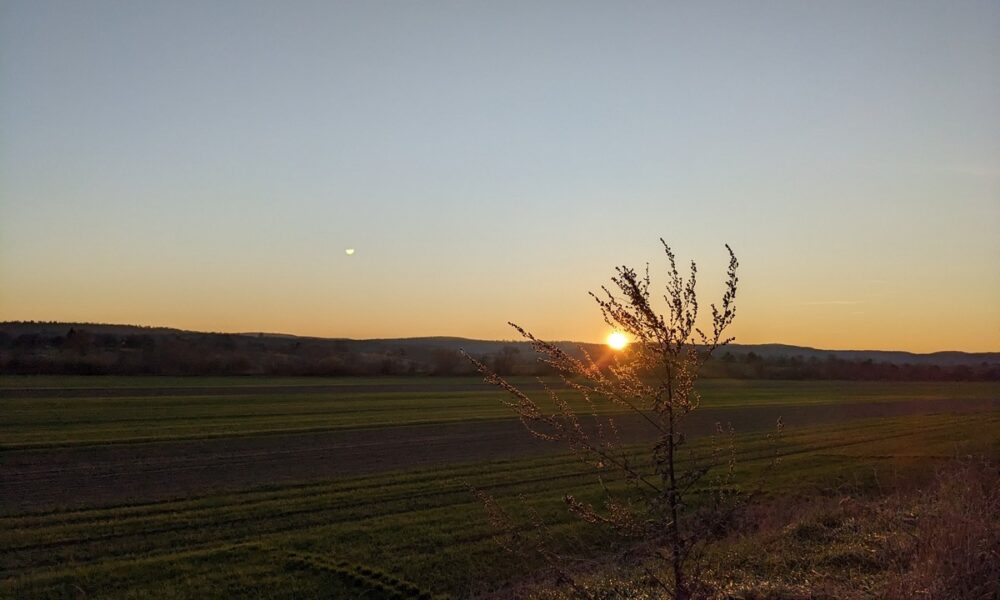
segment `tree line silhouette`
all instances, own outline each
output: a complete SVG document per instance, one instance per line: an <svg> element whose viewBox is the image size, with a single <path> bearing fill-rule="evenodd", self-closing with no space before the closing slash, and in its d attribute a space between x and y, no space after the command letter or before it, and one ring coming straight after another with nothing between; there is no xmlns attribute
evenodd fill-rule
<svg viewBox="0 0 1000 600"><path fill-rule="evenodd" d="M521 342L486 342L440 338L405 340L348 340L283 336L186 332L175 330L141 330L109 331L108 326L93 328L69 326L58 332L51 326L28 332L0 331L0 374L147 375L396 376L462 376L476 374L474 369L460 354L461 347L499 374L545 376L555 374L551 367L538 361L536 352ZM784 354L732 351L712 357L703 367L702 378L858 380L1000 381L1000 360L932 363L924 362L881 361L871 358L843 358L831 353L824 356L796 354L793 346ZM602 345L583 345L598 361L613 351ZM567 352L578 352L578 345L566 343Z"/></svg>

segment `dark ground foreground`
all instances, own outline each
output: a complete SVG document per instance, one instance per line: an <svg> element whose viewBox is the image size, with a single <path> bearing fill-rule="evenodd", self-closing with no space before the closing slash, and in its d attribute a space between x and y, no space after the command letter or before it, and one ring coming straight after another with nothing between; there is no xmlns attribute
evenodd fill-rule
<svg viewBox="0 0 1000 600"><path fill-rule="evenodd" d="M518 420L393 427L374 429L146 443L0 451L0 515L171 500L273 484L305 483L342 476L352 476L449 464L516 458L557 451L563 448L528 435ZM938 413L963 413L1000 409L1000 400L957 400L946 403L919 400L884 403L715 409L703 409L690 416L685 429L692 438L713 432L716 422L731 422L738 432L744 433L772 429L780 415L787 427L829 424L855 419ZM617 419L624 442L640 442L654 436L651 427L635 417Z"/></svg>

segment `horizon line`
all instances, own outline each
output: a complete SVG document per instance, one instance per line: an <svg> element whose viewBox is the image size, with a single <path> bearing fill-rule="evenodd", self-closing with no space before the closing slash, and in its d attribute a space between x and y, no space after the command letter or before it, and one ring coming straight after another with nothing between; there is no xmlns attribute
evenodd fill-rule
<svg viewBox="0 0 1000 600"><path fill-rule="evenodd" d="M272 331L246 331L200 330L161 325L146 325L127 323L76 321L5 320L0 322L0 326L22 324L99 326L108 327L131 327L143 329L171 330L186 333L255 336L259 335L281 337L327 340L338 340L358 342L373 341L435 339L453 339L480 342L531 343L529 340L512 338L479 338L456 335L429 335L359 338L288 333ZM780 342L768 342L744 343L734 340L731 345L742 346L783 346L819 352L860 352L902 353L917 356L927 356L948 353L957 353L973 355L980 354L1000 354L1000 349L979 351L949 349L926 352L918 352L896 349L847 348L824 348ZM551 343L562 343L604 345L604 341L586 341L567 339L548 339L543 341Z"/></svg>

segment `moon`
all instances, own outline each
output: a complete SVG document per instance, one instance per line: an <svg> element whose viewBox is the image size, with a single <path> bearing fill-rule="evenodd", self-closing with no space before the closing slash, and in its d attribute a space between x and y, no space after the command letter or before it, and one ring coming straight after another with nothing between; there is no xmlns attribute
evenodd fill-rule
<svg viewBox="0 0 1000 600"><path fill-rule="evenodd" d="M355 253L355 249L353 248L346 248L345 251L346 255L350 256L354 254Z"/></svg>

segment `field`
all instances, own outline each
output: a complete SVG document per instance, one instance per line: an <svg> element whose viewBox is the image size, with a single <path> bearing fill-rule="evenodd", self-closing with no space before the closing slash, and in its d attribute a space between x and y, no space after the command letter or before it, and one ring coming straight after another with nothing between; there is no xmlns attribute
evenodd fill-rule
<svg viewBox="0 0 1000 600"><path fill-rule="evenodd" d="M559 448L529 437L500 402L501 394L473 380L411 379L319 379L3 377L0 382L0 597L252 597L283 598L358 596L374 598L422 592L462 597L501 585L534 569L499 555L481 507L468 492L469 485L487 489L516 512L524 507L513 499L521 495L572 548L598 535L567 516L561 498L568 491L585 498L592 494L592 473ZM708 381L703 382L703 415L689 425L693 438L709 430L716 420L732 422L739 432L740 475L749 482L771 458L763 434L780 414L788 427L779 447L782 465L767 477L768 494L821 494L885 483L929 469L927 464L969 454L1000 452L1000 385L978 384ZM637 443L650 434L626 419L623 427Z"/></svg>

